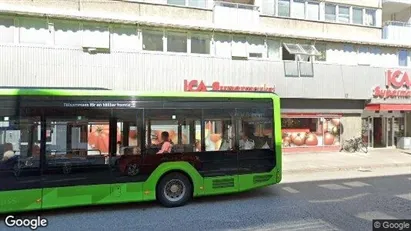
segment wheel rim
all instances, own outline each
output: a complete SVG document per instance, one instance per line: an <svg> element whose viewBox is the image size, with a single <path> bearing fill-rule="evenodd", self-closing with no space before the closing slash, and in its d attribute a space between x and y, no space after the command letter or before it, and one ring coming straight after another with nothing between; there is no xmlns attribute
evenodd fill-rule
<svg viewBox="0 0 411 231"><path fill-rule="evenodd" d="M177 201L181 199L185 194L186 190L186 188L184 184L181 180L177 179L173 179L173 180L168 181L164 188L164 196L170 201Z"/></svg>

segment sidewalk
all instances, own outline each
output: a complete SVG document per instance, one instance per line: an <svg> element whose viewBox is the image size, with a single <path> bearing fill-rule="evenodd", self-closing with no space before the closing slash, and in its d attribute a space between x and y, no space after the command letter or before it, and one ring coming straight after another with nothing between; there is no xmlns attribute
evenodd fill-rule
<svg viewBox="0 0 411 231"><path fill-rule="evenodd" d="M411 172L411 150L383 149L373 149L366 153L327 152L317 153L296 153L298 154L289 153L283 154L283 172L286 174L310 172L338 171L351 170L362 170L366 171L370 169L392 167L410 167L410 174Z"/></svg>

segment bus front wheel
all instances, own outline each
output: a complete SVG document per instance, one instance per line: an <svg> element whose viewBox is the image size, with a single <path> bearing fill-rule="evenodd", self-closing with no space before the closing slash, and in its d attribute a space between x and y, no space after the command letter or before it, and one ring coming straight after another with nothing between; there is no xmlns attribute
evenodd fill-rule
<svg viewBox="0 0 411 231"><path fill-rule="evenodd" d="M163 176L157 186L156 192L158 201L165 207L176 207L181 206L187 203L191 197L192 187L193 187L189 179L184 175L180 173L175 172Z"/></svg>

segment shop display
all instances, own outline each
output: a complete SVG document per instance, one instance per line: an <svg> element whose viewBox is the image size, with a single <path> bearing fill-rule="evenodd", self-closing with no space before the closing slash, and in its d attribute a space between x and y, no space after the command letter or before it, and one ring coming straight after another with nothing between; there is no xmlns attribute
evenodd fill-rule
<svg viewBox="0 0 411 231"><path fill-rule="evenodd" d="M339 118L282 118L282 147L294 147L317 146L323 146L340 145L341 122Z"/></svg>

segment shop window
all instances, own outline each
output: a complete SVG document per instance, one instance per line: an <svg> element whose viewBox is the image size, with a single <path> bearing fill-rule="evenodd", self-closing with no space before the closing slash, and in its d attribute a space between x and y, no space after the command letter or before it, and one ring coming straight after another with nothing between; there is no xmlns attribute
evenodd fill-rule
<svg viewBox="0 0 411 231"><path fill-rule="evenodd" d="M332 4L325 4L325 20L331 22L335 22L336 20L336 5Z"/></svg>
<svg viewBox="0 0 411 231"><path fill-rule="evenodd" d="M282 118L282 143L283 147L296 147L329 146L340 146L340 138L342 127L341 122L339 118L287 118L287 116L283 116L286 118Z"/></svg>
<svg viewBox="0 0 411 231"><path fill-rule="evenodd" d="M9 43L13 43L14 41L14 19L12 18L0 18L0 34L1 34L0 38L0 42Z"/></svg>
<svg viewBox="0 0 411 231"><path fill-rule="evenodd" d="M143 29L142 33L143 43L143 50L152 51L164 51L163 38L163 31L159 30L158 31L154 30L149 30Z"/></svg>
<svg viewBox="0 0 411 231"><path fill-rule="evenodd" d="M344 23L350 23L350 8L345 6L339 6L338 9L338 21Z"/></svg>
<svg viewBox="0 0 411 231"><path fill-rule="evenodd" d="M278 16L285 17L290 17L290 0L278 0Z"/></svg>
<svg viewBox="0 0 411 231"><path fill-rule="evenodd" d="M170 52L181 52L186 53L187 51L187 33L173 32L167 32L167 51Z"/></svg>
<svg viewBox="0 0 411 231"><path fill-rule="evenodd" d="M191 53L202 54L210 54L210 39L208 35L198 34L192 34L191 37Z"/></svg>
<svg viewBox="0 0 411 231"><path fill-rule="evenodd" d="M363 23L363 9L361 8L353 8L353 23L356 24L362 25Z"/></svg>

